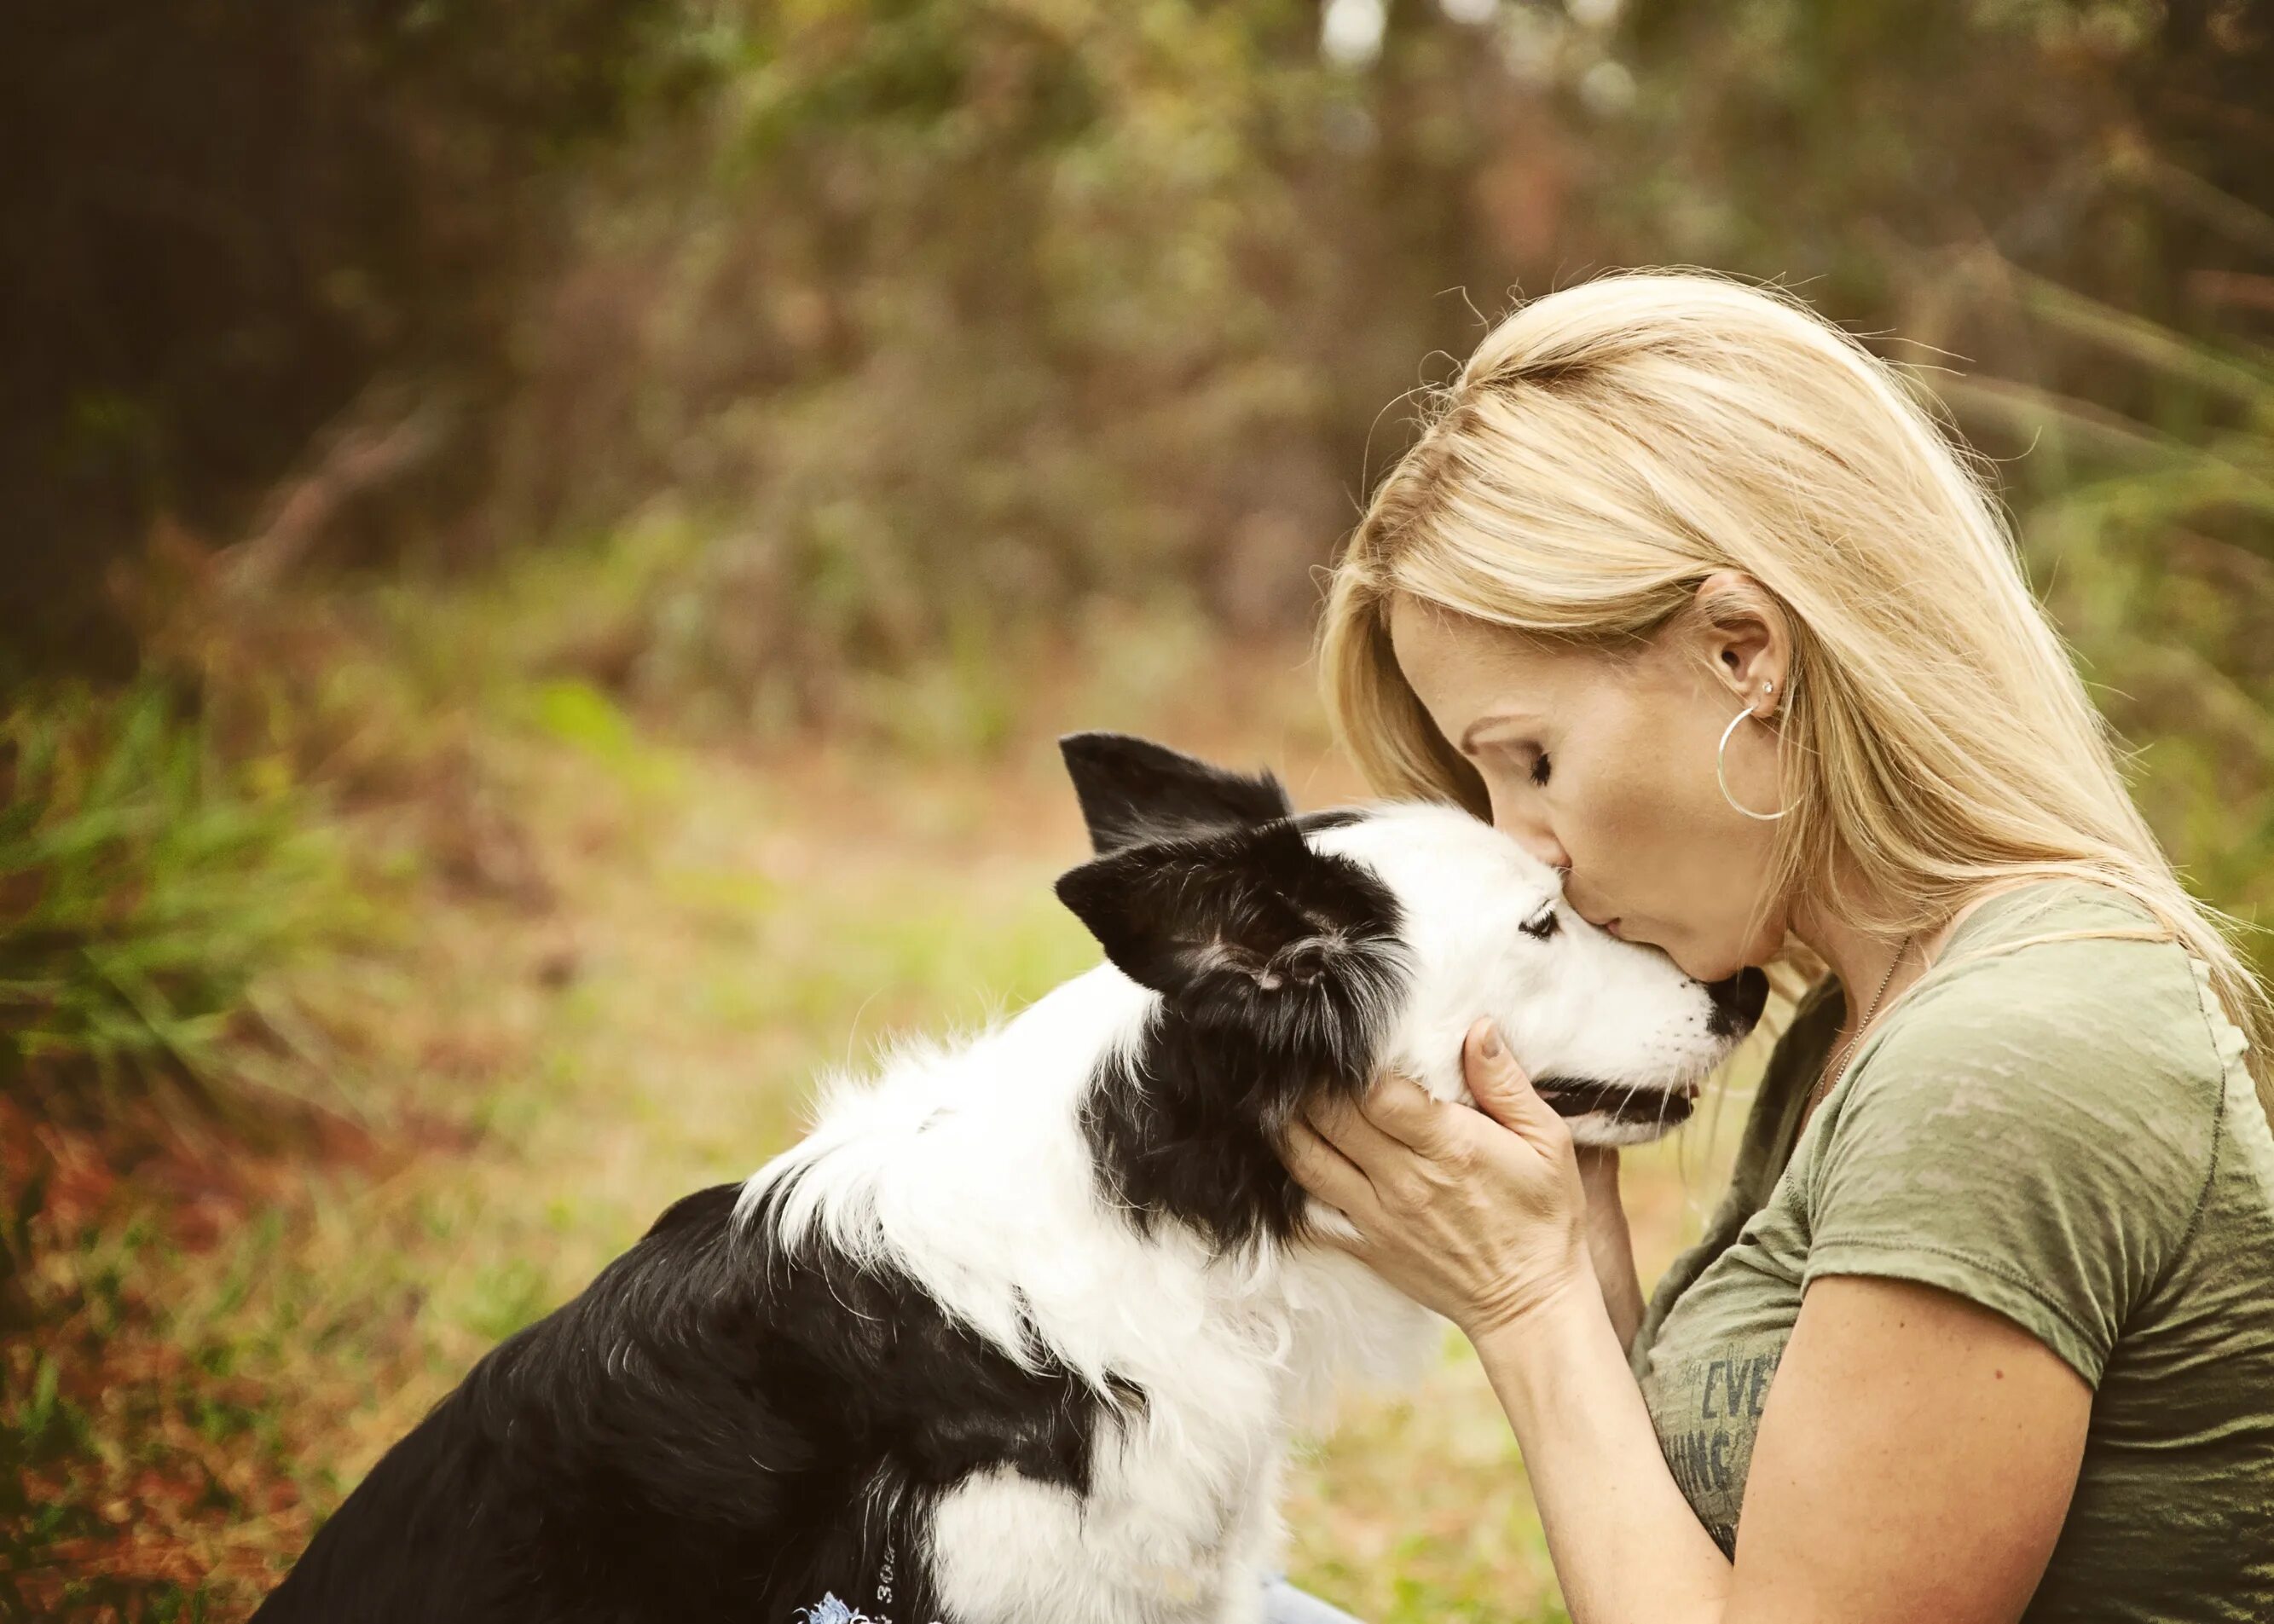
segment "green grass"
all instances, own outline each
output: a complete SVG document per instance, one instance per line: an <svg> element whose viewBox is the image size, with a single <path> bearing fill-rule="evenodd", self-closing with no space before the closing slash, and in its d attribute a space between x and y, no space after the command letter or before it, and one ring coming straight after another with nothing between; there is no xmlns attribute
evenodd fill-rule
<svg viewBox="0 0 2274 1624"><path fill-rule="evenodd" d="M82 1094L90 1109L116 1108L122 1096L184 1096L209 1109L230 1105L215 1060L219 1045L255 1020L261 973L323 932L339 928L346 902L338 852L283 765L272 758L225 763L163 687L147 682L110 697L72 690L20 698L0 727L0 1070L19 1087Z"/></svg>
<svg viewBox="0 0 2274 1624"><path fill-rule="evenodd" d="M350 935L358 917L334 831L282 763L270 756L226 759L166 684L149 680L108 695L72 688L19 694L0 723L0 1613L202 1618L196 1575L87 1562L89 1553L134 1539L121 1488L155 1468L170 1514L215 1520L241 1514L245 1504L209 1460L274 1452L279 1402L229 1384L233 1354L192 1336L147 1344L166 1319L153 1289L174 1269L182 1241L214 1222L234 1146L278 1143L279 1105L296 1108L331 1094L331 1081L297 1065L312 1030L276 975L280 966ZM223 1276L215 1297L224 1317L248 1289L243 1274ZM285 1097L267 1085L289 1074L298 1092Z"/></svg>

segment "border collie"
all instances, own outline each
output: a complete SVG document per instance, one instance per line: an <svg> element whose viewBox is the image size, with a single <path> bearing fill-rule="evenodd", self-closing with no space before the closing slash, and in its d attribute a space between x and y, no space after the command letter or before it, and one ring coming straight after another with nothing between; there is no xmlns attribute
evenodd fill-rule
<svg viewBox="0 0 2274 1624"><path fill-rule="evenodd" d="M1400 803L1296 815L1275 777L1232 774L1130 736L1085 733L1061 741L1096 851L1056 885L1107 958L1005 1022L954 1044L901 1047L871 1081L832 1078L814 1131L746 1181L685 1197L571 1302L496 1347L351 1492L256 1616L268 1623L557 1624L863 1619L907 1624L1227 1624L1255 1619L1280 1534L1276 1483L1291 1430L1321 1423L1339 1378L1412 1379L1439 1346L1442 1323L1318 1237L1348 1222L1301 1192L1274 1151L1286 1124L1314 1092L1355 1094L1386 1064L1465 1103L1458 1049L1475 1017L1495 1016L1519 1061L1584 1141L1648 1139L1687 1116L1700 1079L1757 1021L1766 991L1759 971L1701 985L1659 952L1592 929L1562 903L1557 875L1474 817L1445 807Z"/></svg>

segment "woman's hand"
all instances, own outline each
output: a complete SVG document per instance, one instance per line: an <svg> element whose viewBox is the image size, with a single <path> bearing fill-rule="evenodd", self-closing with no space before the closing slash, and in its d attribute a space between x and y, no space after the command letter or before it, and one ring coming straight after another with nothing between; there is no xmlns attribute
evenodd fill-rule
<svg viewBox="0 0 2274 1624"><path fill-rule="evenodd" d="M1535 1093L1488 1019L1471 1026L1462 1049L1465 1080L1481 1111L1439 1101L1404 1077L1384 1072L1358 1104L1321 1101L1291 1127L1284 1154L1291 1173L1308 1192L1347 1214L1364 1243L1338 1243L1413 1299L1453 1320L1473 1342L1515 1323L1569 1290L1598 1291L1585 1240L1586 1201L1569 1127Z"/></svg>

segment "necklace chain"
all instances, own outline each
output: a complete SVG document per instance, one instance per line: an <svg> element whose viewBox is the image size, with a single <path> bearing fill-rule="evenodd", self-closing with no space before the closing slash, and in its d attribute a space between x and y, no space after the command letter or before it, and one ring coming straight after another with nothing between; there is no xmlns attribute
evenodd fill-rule
<svg viewBox="0 0 2274 1624"><path fill-rule="evenodd" d="M1900 944L1878 991L1858 1025L1856 1032L1825 1067L1810 1095L1811 1109L1819 1104L1833 1086L1839 1074L1839 1068L1862 1035L1876 1011L1912 938L1908 933Z"/></svg>

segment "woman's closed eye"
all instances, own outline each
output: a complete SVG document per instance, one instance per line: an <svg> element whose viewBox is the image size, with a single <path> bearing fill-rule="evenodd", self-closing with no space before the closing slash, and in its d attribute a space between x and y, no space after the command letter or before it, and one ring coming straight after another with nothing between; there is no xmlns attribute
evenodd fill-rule
<svg viewBox="0 0 2274 1624"><path fill-rule="evenodd" d="M1525 777L1535 786L1544 786L1548 783L1551 772L1550 758L1547 752L1535 746L1512 741L1506 744L1489 747L1489 752L1511 765L1521 764L1527 752L1532 759L1524 769Z"/></svg>

